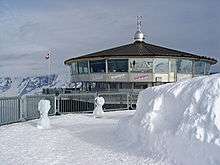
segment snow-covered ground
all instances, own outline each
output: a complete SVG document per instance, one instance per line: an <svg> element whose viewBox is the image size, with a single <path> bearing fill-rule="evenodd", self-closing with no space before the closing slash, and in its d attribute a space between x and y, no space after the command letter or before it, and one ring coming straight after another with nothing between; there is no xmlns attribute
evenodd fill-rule
<svg viewBox="0 0 220 165"><path fill-rule="evenodd" d="M37 120L13 124L0 127L0 165L47 164L78 164L113 165L117 164L132 165L136 164L151 165L220 165L220 159L220 74L200 77L180 82L149 88L140 92L136 111L128 111L106 112L103 118L96 118L95 120L91 114L73 114L50 117L52 129L44 130L37 129Z"/></svg>
<svg viewBox="0 0 220 165"><path fill-rule="evenodd" d="M0 128L0 164L3 165L45 165L64 164L66 165L71 164L78 165L76 164L101 165L106 165L127 164L125 165L143 164L148 161L143 155L132 149L132 146L124 145L124 141L119 138L119 133L117 130L119 120L132 115L135 111L122 111L118 112L111 112L105 113L105 117L94 119L91 114L71 114L51 117L51 124L52 128L48 130L41 130L36 127L38 119L31 121L2 126Z"/></svg>

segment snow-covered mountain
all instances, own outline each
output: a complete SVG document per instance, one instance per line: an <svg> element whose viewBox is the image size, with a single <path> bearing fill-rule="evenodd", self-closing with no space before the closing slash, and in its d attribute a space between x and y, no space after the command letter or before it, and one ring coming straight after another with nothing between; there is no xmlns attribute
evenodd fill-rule
<svg viewBox="0 0 220 165"><path fill-rule="evenodd" d="M67 87L68 85L68 78L63 75L52 74L50 75L31 76L23 77L0 77L0 96L21 96L26 94L30 94L41 93L43 88L63 87Z"/></svg>
<svg viewBox="0 0 220 165"><path fill-rule="evenodd" d="M10 77L6 77L4 78L0 78L0 93L2 93L6 91L11 88L12 82L11 78Z"/></svg>

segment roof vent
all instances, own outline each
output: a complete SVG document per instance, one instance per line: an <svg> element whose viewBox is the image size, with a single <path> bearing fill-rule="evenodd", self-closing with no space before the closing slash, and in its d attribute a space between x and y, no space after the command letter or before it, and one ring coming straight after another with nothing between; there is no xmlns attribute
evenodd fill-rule
<svg viewBox="0 0 220 165"><path fill-rule="evenodd" d="M144 41L145 37L144 39L144 35L141 31L142 23L141 18L142 20L142 16L137 16L137 30L134 36L134 41L140 41L140 42Z"/></svg>

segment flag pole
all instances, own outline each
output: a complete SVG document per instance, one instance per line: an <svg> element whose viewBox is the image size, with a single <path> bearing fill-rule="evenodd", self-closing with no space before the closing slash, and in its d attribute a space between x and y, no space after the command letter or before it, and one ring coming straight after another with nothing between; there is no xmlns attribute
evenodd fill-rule
<svg viewBox="0 0 220 165"><path fill-rule="evenodd" d="M48 54L49 58L48 63L49 71L49 76L51 73L51 53L50 49Z"/></svg>
<svg viewBox="0 0 220 165"><path fill-rule="evenodd" d="M44 57L47 59L48 63L48 70L49 74L48 72L49 75L52 74L52 55L54 54L51 54L55 52L52 52L52 50L55 51L54 49L50 50L52 49L49 49L46 56Z"/></svg>

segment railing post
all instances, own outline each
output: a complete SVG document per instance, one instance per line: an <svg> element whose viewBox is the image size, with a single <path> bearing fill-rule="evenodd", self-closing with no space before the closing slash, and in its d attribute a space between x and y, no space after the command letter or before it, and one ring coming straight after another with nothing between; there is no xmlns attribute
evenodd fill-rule
<svg viewBox="0 0 220 165"><path fill-rule="evenodd" d="M23 121L24 120L28 119L27 118L27 97L26 96L22 96L21 98L22 102L22 106L21 104L22 108L21 113Z"/></svg>
<svg viewBox="0 0 220 165"><path fill-rule="evenodd" d="M61 96L60 95L57 97L56 98L57 105L56 103L57 107L56 108L56 113L57 115L60 114L60 108L61 100Z"/></svg>
<svg viewBox="0 0 220 165"><path fill-rule="evenodd" d="M0 111L0 126L2 123L2 118L3 120L2 113L2 102L1 100Z"/></svg>
<svg viewBox="0 0 220 165"><path fill-rule="evenodd" d="M127 108L129 111L129 107L130 101L129 92L127 92Z"/></svg>
<svg viewBox="0 0 220 165"><path fill-rule="evenodd" d="M56 115L58 113L57 110L57 96L55 94L54 99L54 114Z"/></svg>
<svg viewBox="0 0 220 165"><path fill-rule="evenodd" d="M19 111L19 121L23 121L23 114L22 116L23 112L22 109L22 105L21 101L22 103L21 97L19 97L17 98L18 104L18 106L17 104Z"/></svg>

